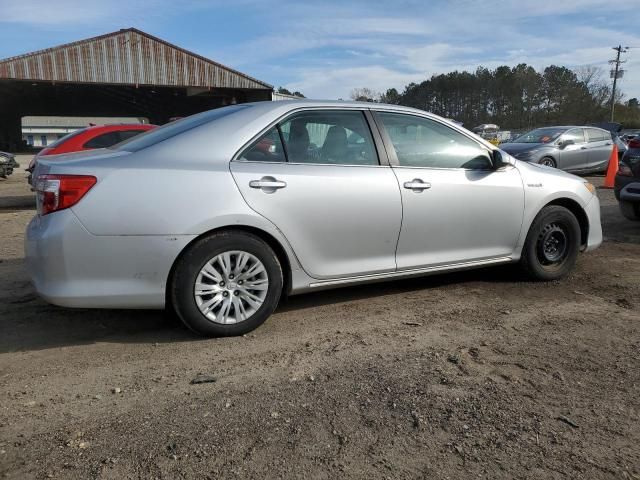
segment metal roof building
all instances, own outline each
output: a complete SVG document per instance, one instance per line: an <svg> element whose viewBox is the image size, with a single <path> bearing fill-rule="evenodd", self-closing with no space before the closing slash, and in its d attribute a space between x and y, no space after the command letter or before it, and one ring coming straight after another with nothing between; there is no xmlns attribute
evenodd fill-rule
<svg viewBox="0 0 640 480"><path fill-rule="evenodd" d="M152 123L164 123L170 119L229 104L251 101L271 100L273 86L136 29L130 28L108 34L18 56L0 60L0 148L16 149L20 147L20 117L29 115L98 116L137 116L149 118Z"/></svg>

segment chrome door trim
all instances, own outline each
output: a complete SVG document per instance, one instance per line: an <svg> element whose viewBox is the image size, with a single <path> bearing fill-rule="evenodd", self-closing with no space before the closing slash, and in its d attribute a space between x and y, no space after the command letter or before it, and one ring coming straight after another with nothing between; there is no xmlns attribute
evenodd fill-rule
<svg viewBox="0 0 640 480"><path fill-rule="evenodd" d="M499 257L497 258L487 259L471 261L413 269L408 269L392 272L365 275L313 282L309 284L309 288L318 288L353 283L391 279L401 277L407 277L424 275L444 271L471 268L512 262L514 260L510 257Z"/></svg>

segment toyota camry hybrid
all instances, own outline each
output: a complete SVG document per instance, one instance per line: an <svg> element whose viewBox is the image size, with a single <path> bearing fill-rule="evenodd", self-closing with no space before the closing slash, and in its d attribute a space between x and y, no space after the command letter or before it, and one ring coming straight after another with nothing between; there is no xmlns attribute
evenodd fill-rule
<svg viewBox="0 0 640 480"><path fill-rule="evenodd" d="M602 241L599 202L592 184L563 171L517 160L450 121L416 109L380 104L297 100L234 105L185 118L108 148L40 160L34 173L38 212L26 229L26 263L37 292L50 303L69 307L130 308L172 308L190 329L207 336L239 335L257 327L274 311L282 295L355 284L516 262L532 280L556 280L570 272L580 251L595 249Z"/></svg>

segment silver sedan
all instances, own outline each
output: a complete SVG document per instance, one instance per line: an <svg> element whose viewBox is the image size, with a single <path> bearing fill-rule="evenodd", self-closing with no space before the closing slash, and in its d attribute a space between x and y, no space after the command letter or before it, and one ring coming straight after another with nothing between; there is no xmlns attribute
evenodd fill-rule
<svg viewBox="0 0 640 480"><path fill-rule="evenodd" d="M559 170L517 160L454 123L419 110L390 105L300 100L237 105L209 111L172 123L108 149L72 154L40 162L34 174L39 210L27 228L25 248L28 268L37 292L49 302L66 307L133 308L172 308L190 329L204 335L238 335L256 328L274 311L282 295L369 282L517 262L531 279L556 280L569 273L579 252L596 248L602 241L599 203L592 184Z"/></svg>

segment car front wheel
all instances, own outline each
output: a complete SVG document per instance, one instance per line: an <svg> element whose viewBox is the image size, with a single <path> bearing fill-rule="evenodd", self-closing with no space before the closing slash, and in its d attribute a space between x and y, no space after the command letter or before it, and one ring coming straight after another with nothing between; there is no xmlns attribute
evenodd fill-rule
<svg viewBox="0 0 640 480"><path fill-rule="evenodd" d="M522 268L529 277L537 280L550 281L562 278L568 274L575 264L580 247L581 232L579 224L572 212L561 206L551 205L542 209L534 220L527 235L520 262Z"/></svg>
<svg viewBox="0 0 640 480"><path fill-rule="evenodd" d="M177 314L187 327L199 334L207 336L231 336L244 334L258 327L270 316L277 306L283 288L283 274L277 257L271 248L257 236L241 231L216 233L197 241L180 259L175 269L170 288L171 302Z"/></svg>

